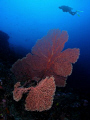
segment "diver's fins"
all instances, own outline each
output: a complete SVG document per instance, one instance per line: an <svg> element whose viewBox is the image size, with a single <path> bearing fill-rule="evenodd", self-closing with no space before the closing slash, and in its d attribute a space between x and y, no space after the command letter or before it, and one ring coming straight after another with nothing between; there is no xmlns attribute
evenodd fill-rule
<svg viewBox="0 0 90 120"><path fill-rule="evenodd" d="M85 11L75 10L78 12L83 12Z"/></svg>
<svg viewBox="0 0 90 120"><path fill-rule="evenodd" d="M85 11L76 10L77 12L77 14L80 18L80 14L79 16L78 12L83 12Z"/></svg>
<svg viewBox="0 0 90 120"><path fill-rule="evenodd" d="M80 16L77 12L78 17L80 17Z"/></svg>

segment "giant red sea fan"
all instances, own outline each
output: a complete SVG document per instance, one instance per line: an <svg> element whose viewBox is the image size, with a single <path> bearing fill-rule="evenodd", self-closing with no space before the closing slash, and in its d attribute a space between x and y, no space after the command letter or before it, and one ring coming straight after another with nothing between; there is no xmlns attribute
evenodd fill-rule
<svg viewBox="0 0 90 120"><path fill-rule="evenodd" d="M54 30L50 30L46 36L41 39L37 41L36 45L32 48L32 54L30 53L24 58L20 60L19 60L14 64L12 68L12 73L13 71L18 80L25 80L32 79L36 77L41 79L47 77L45 76L49 76L53 75L55 78L55 82L57 86L65 86L66 80L68 76L72 73L72 63L75 63L77 60L79 56L79 49L75 48L74 49L70 49L70 48L63 51L62 51L64 47L65 41L66 43L68 39L68 35L66 31L62 31L62 32L58 29L52 29Z"/></svg>
<svg viewBox="0 0 90 120"><path fill-rule="evenodd" d="M18 82L14 85L13 98L14 100L18 102L21 98L22 98L23 94L28 93L25 101L25 109L28 111L36 111L36 110L41 112L42 111L50 109L52 107L54 95L55 93L56 87L53 75L52 77L48 78L50 77L47 77L41 81L39 83L36 87L31 87L25 88L22 86L21 86L20 82Z"/></svg>
<svg viewBox="0 0 90 120"><path fill-rule="evenodd" d="M27 97L25 101L26 102L25 107L26 110L29 111L37 111L35 110L40 111L41 111L50 109L53 103L53 98L55 93L56 85L55 87L54 77L50 77L50 78L47 77L40 82L39 83L36 87L31 87L31 88L30 92L29 92Z"/></svg>

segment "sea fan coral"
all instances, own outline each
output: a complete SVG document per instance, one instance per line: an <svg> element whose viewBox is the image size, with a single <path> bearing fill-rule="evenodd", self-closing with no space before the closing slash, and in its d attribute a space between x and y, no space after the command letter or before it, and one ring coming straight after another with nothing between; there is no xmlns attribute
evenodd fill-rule
<svg viewBox="0 0 90 120"><path fill-rule="evenodd" d="M36 45L32 48L32 54L30 53L24 58L20 60L17 61L12 67L12 72L14 73L18 80L27 80L32 79L36 77L41 79L47 77L45 76L49 76L53 75L55 79L55 82L57 86L65 86L67 77L72 73L72 63L75 63L77 60L79 56L79 49L76 48L72 49L67 49L63 51L62 50L64 47L65 41L66 43L68 39L68 35L66 31L62 31L62 32L58 29L52 29L54 30L50 30L46 36L41 39L37 41Z"/></svg>
<svg viewBox="0 0 90 120"><path fill-rule="evenodd" d="M55 87L54 77L50 77L50 78L47 77L41 81L36 87L31 87L31 89L26 99L25 109L28 111L37 111L35 110L40 111L47 110L51 108L53 101L53 97L55 92L56 86Z"/></svg>
<svg viewBox="0 0 90 120"><path fill-rule="evenodd" d="M62 50L64 47L65 41L66 43L68 39L68 35L66 31L62 31L62 32L58 29L52 29L54 30L50 30L46 36L39 40L38 40L36 44L32 49L31 53L27 54L27 56L23 58L20 61L20 59L12 66L11 70L15 75L18 81L23 81L27 82L25 83L22 88L19 82L18 82L15 84L13 93L13 97L15 101L19 101L24 93L28 92L25 102L25 109L28 111L40 111L47 110L51 108L53 102L53 98L55 91L56 86L55 85L64 87L65 86L67 77L72 73L72 63L75 63L77 60L79 56L79 49L75 48L74 49L70 49L70 48L63 51ZM34 87L30 85L30 84L32 80L36 80L37 81L37 85ZM25 88L25 85L26 87L28 83L28 88ZM55 83L54 81L55 78ZM46 77L47 76L49 77ZM51 77L52 76L54 77Z"/></svg>
<svg viewBox="0 0 90 120"><path fill-rule="evenodd" d="M18 102L22 97L23 94L29 92L25 101L26 102L25 107L26 110L29 111L37 111L35 110L40 111L42 111L50 109L52 105L55 92L56 88L55 81L54 82L54 77L46 77L46 78L39 82L39 84L35 87L30 87L26 88L22 87L21 86L20 82L18 82L14 85L13 98L14 100Z"/></svg>
<svg viewBox="0 0 90 120"><path fill-rule="evenodd" d="M20 82L18 82L14 85L13 98L14 100L18 102L22 97L22 95L30 90L30 88L25 88L21 87L21 86Z"/></svg>

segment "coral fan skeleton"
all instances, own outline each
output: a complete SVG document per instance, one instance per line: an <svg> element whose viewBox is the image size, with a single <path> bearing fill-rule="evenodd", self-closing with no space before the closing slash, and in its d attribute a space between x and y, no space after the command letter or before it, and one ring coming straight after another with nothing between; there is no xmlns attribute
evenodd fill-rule
<svg viewBox="0 0 90 120"><path fill-rule="evenodd" d="M17 80L22 82L22 81L26 83L21 87L20 83L17 82L15 86L14 85L13 97L15 101L19 101L24 93L28 92L27 99L26 97L25 103L26 101L25 108L28 111L42 111L50 109L52 105L56 86L63 87L66 85L66 80L69 75L71 75L72 71L72 63L74 63L76 62L78 58L80 53L78 48L69 49L71 48L69 48L63 51L64 45L67 41L68 40L68 36L67 31L62 31L62 32L58 29L53 29L49 31L48 34L39 40L38 40L36 44L32 49L31 53L27 54L28 55L20 60L16 61L14 65L12 66L11 70L15 75ZM37 81L37 85L34 87L29 85L33 80ZM28 88L25 88L25 87L28 83ZM41 98L39 97L42 96Z"/></svg>

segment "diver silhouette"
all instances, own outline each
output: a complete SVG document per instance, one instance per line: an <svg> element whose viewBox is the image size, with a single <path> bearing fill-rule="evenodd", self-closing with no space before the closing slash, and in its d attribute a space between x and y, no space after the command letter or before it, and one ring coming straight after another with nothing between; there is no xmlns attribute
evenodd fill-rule
<svg viewBox="0 0 90 120"><path fill-rule="evenodd" d="M71 10L74 9L68 6L62 5L64 6L60 6L59 9L62 9L63 12L68 12L72 15L78 14L77 15L79 16L78 12L84 12L82 11L77 10L74 12Z"/></svg>

